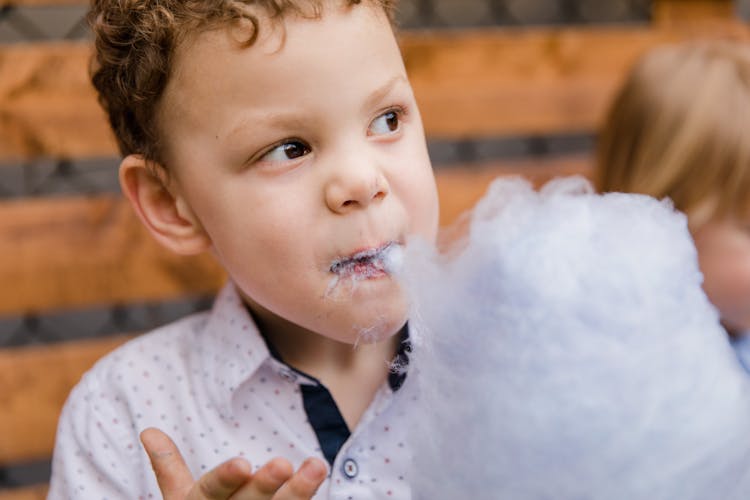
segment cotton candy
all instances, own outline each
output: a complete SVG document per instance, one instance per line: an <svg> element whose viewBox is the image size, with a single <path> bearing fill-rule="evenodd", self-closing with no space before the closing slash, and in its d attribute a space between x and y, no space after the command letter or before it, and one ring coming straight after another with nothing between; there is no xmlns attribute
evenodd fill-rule
<svg viewBox="0 0 750 500"><path fill-rule="evenodd" d="M408 243L400 273L411 299L410 333L414 346L405 388L397 393L408 413L413 467L408 475L415 499L602 500L709 500L750 498L750 381L732 350L715 311L702 290L696 254L684 217L667 202L632 193L597 195L583 178L555 180L538 192L522 179L498 179L468 216L466 235L446 252L438 254L433 247L417 240Z"/></svg>

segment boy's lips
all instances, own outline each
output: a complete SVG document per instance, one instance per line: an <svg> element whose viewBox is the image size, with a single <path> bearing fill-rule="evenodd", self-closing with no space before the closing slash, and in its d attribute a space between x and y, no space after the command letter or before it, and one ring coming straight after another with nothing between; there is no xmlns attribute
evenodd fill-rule
<svg viewBox="0 0 750 500"><path fill-rule="evenodd" d="M330 272L340 276L351 276L359 278L373 278L383 276L388 273L387 264L387 259L390 252L400 245L396 242L391 241L376 247L371 247L356 251L348 256L335 259L330 267Z"/></svg>

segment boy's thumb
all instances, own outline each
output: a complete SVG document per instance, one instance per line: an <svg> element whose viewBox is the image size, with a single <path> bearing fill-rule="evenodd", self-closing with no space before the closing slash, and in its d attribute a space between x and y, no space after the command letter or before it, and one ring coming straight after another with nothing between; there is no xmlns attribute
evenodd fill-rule
<svg viewBox="0 0 750 500"><path fill-rule="evenodd" d="M148 428L140 434L141 441L148 455L164 500L184 500L193 484L194 480L184 460L175 444L168 435L156 428Z"/></svg>

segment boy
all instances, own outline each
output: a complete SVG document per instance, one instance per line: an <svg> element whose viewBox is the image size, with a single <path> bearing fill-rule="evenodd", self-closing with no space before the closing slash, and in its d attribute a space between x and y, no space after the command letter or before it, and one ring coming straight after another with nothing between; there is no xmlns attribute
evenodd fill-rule
<svg viewBox="0 0 750 500"><path fill-rule="evenodd" d="M437 229L437 195L419 115L389 19L393 7L388 0L193 1L171 0L96 0L91 13L97 52L93 79L124 156L119 172L122 189L151 235L168 248L185 256L210 250L231 278L210 312L192 316L133 341L100 361L71 393L59 423L50 498L148 498L162 494L168 498L408 498L401 414L390 402L402 379L390 372L391 360L405 358L406 297L387 269L388 254L413 234L434 241ZM140 433L152 426L169 433L179 448L155 428L142 434L143 443L153 460L157 478L137 441Z"/></svg>

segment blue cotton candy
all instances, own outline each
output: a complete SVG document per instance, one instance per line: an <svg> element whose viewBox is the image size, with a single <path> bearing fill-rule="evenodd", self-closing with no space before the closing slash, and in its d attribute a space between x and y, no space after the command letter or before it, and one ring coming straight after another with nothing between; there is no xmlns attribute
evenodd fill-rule
<svg viewBox="0 0 750 500"><path fill-rule="evenodd" d="M429 245L412 240L403 257L402 276L412 299L411 332L414 349L406 386L398 394L409 414L413 467L408 476L416 499L601 500L709 500L750 498L750 381L733 352L713 308L702 291L696 253L684 217L667 202L632 194L595 195L585 179L573 178L554 181L537 193L522 179L496 180L469 216L467 235L441 256Z"/></svg>

